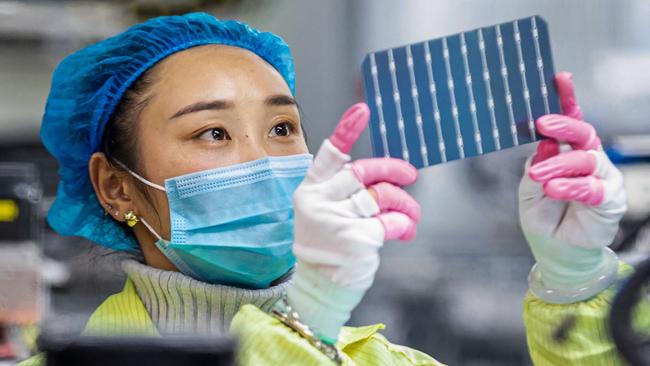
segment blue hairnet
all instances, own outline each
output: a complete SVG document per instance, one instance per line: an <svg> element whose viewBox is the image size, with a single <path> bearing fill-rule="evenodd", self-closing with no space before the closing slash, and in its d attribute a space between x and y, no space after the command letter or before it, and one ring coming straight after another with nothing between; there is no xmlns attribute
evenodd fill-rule
<svg viewBox="0 0 650 366"><path fill-rule="evenodd" d="M61 234L81 236L107 247L118 250L138 250L137 241L125 227L104 214L105 210L100 206L89 179L88 164L91 155L99 150L105 128L124 93L136 79L158 62L174 53L196 46L211 44L236 46L253 52L274 66L284 78L293 94L295 77L292 57L288 45L279 37L271 33L261 32L237 21L222 21L206 13L194 13L181 16L170 16L155 18L134 26L122 33L82 49L70 55L61 62L54 72L40 132L41 139L48 150L59 162L60 181L56 198L48 214L48 221L52 228Z"/></svg>

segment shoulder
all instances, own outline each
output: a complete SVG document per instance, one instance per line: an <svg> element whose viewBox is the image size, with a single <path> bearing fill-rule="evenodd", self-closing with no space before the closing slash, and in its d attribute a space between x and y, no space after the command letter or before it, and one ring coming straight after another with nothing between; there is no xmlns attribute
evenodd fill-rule
<svg viewBox="0 0 650 366"><path fill-rule="evenodd" d="M157 335L159 334L151 318L142 301L139 297L131 280L127 280L122 291L107 298L93 313L87 323L83 334L92 335Z"/></svg>
<svg viewBox="0 0 650 366"><path fill-rule="evenodd" d="M84 334L89 335L100 335L104 336L121 335L131 335L154 336L159 334L145 307L138 295L132 282L127 280L122 291L108 297L93 313L90 317L85 327ZM42 352L17 364L19 366L40 366L45 365L45 356Z"/></svg>
<svg viewBox="0 0 650 366"><path fill-rule="evenodd" d="M329 360L307 341L275 318L252 305L245 305L237 314L231 323L231 332L238 336L240 344L239 363L243 365L268 364L276 365L295 364L328 364ZM364 327L344 327L337 343L337 347L341 350L346 364L351 365L371 365L382 364L405 365L443 365L424 353L402 346L392 344L378 332L385 327L382 323Z"/></svg>

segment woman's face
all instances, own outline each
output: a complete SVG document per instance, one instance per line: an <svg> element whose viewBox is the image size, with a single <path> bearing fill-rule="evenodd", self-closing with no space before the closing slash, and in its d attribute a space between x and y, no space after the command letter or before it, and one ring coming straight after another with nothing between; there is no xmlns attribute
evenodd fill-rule
<svg viewBox="0 0 650 366"><path fill-rule="evenodd" d="M140 174L150 181L164 186L165 179L203 170L245 162L265 157L306 153L308 151L301 128L298 108L284 79L272 66L256 55L246 50L228 46L210 45L188 49L171 56L155 67L151 99L140 115L138 130L138 151ZM134 211L146 219L163 238L170 238L169 209L165 193L146 186L149 197L133 196ZM141 245L155 241L143 225L136 225L134 229Z"/></svg>

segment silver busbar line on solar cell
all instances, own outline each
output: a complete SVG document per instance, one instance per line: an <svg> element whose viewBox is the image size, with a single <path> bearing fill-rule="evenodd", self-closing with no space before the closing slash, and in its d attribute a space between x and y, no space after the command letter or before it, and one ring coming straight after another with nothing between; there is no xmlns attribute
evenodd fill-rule
<svg viewBox="0 0 650 366"><path fill-rule="evenodd" d="M370 133L374 157L397 157L409 161L418 168L479 155L539 140L533 123L539 116L550 113L560 113L559 101L553 84L554 71L547 25L541 17L535 16L449 36L368 54L362 65L366 97L371 110Z"/></svg>

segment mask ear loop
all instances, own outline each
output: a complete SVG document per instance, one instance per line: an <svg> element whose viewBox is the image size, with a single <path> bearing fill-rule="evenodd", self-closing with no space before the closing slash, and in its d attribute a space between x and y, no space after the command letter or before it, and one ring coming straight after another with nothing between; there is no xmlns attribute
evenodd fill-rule
<svg viewBox="0 0 650 366"><path fill-rule="evenodd" d="M166 189L162 186L149 181L136 173L130 169L124 164L120 161L114 158L113 159L120 167L124 169L141 182L153 188L166 192ZM143 223L148 230L160 241L164 240L151 226L143 217L139 217L139 221Z"/></svg>
<svg viewBox="0 0 650 366"><path fill-rule="evenodd" d="M146 220L141 217L139 221L143 223L148 230L160 241L162 241L164 240L150 225Z"/></svg>
<svg viewBox="0 0 650 366"><path fill-rule="evenodd" d="M149 181L136 173L130 169L124 164L118 160L113 158L113 159L120 167L124 169L141 182L153 188L166 192L166 191L165 187Z"/></svg>

